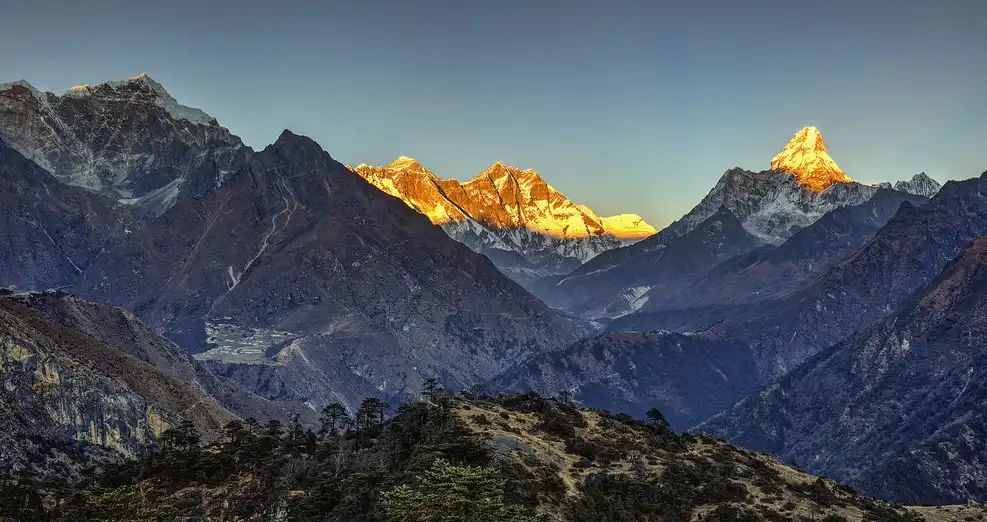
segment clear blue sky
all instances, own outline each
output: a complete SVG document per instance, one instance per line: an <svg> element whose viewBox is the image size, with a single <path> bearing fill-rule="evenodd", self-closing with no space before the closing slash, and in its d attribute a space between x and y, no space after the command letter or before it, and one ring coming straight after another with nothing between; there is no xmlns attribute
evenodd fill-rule
<svg viewBox="0 0 987 522"><path fill-rule="evenodd" d="M341 162L383 164L400 155L413 156L442 177L466 179L496 161L538 170L556 189L604 214L636 211L658 227L682 215L704 195L728 167L763 170L796 130L810 124L820 128L833 157L850 176L865 182L901 179L923 170L941 181L979 175L987 166L987 2L980 0L633 1L471 0L248 1L210 0L155 2L101 0L61 2L0 0L0 81L27 80L40 89L60 93L70 86L149 73L185 105L201 107L257 149L273 141L284 127L312 137Z"/></svg>

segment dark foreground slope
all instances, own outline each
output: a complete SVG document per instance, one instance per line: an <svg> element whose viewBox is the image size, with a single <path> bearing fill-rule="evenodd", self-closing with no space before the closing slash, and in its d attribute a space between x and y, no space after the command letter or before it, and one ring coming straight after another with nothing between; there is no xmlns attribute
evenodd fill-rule
<svg viewBox="0 0 987 522"><path fill-rule="evenodd" d="M314 411L298 401L270 401L253 394L240 384L211 372L205 364L197 360L125 310L86 301L65 293L48 291L41 293L29 293L10 296L6 298L38 319L70 330L75 334L89 338L120 354L124 354L150 365L166 377L176 379L213 398L236 415L243 418L252 417L265 420L274 419L286 421L299 414L304 421L315 421Z"/></svg>
<svg viewBox="0 0 987 522"><path fill-rule="evenodd" d="M198 389L160 370L152 359L178 354L143 352L137 343L130 354L80 329L68 327L37 312L35 300L49 297L17 296L5 294L0 297L0 401L0 469L4 474L19 473L28 476L74 478L81 468L105 464L123 457L133 457L148 448L165 430L182 422L189 422L204 433L215 433L236 417ZM132 320L121 312L118 319L125 322ZM100 328L116 328L119 324L109 323Z"/></svg>
<svg viewBox="0 0 987 522"><path fill-rule="evenodd" d="M774 453L815 473L836 477L870 493L909 502L945 503L987 498L987 421L983 409L987 391L987 237L979 238L959 254L938 277L904 302L896 312L869 331L823 353L815 359L701 427L752 449Z"/></svg>
<svg viewBox="0 0 987 522"><path fill-rule="evenodd" d="M195 439L193 430L172 431L160 451L107 473L84 493L63 493L56 509L35 508L35 513L6 498L6 511L23 520L46 516L49 520L112 519L147 520L450 521L531 522L535 521L624 522L672 520L743 521L766 520L853 520L908 521L924 519L920 511L864 498L829 480L802 474L773 459L708 437L676 436L656 417L649 424L600 411L583 410L532 395L466 399L447 397L442 391L431 393L429 402L402 405L391 420L380 422L374 403L366 402L355 426L337 435L330 429L322 436L293 427L229 424L225 438L204 448L190 442ZM955 520L985 515L979 505L936 510L928 520Z"/></svg>

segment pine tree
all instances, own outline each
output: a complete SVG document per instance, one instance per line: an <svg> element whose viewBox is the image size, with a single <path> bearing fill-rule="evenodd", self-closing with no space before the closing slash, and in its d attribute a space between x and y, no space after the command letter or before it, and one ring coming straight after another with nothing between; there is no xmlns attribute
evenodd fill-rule
<svg viewBox="0 0 987 522"><path fill-rule="evenodd" d="M661 433L667 433L671 431L670 424L660 410L656 408L652 408L646 412L646 417L654 428Z"/></svg>
<svg viewBox="0 0 987 522"><path fill-rule="evenodd" d="M320 417L320 426L319 435L324 438L328 436L334 437L339 435L342 428L344 420L349 418L348 412L345 406L339 403L330 403L323 408Z"/></svg>

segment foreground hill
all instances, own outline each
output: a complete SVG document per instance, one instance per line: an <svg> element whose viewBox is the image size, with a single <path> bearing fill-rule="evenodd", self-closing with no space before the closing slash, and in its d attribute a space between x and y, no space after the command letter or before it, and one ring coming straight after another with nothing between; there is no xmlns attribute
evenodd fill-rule
<svg viewBox="0 0 987 522"><path fill-rule="evenodd" d="M946 503L987 497L987 421L981 408L987 398L987 352L984 348L987 337L987 237L980 237L956 257L943 272L873 329L820 354L817 358L702 426L741 445L777 454L814 472L837 477L870 493L909 502Z"/></svg>
<svg viewBox="0 0 987 522"><path fill-rule="evenodd" d="M138 323L130 314L74 300L58 293L13 295L5 291L0 296L0 398L0 470L7 474L18 473L32 477L75 478L82 468L100 465L142 453L170 427L187 421L204 433L215 433L236 417L201 390L198 383L184 382L166 370L189 358L172 345L149 342ZM107 339L118 335L127 337L126 343L117 344ZM53 300L61 303L57 308L49 305ZM94 319L87 327L80 324Z"/></svg>
<svg viewBox="0 0 987 522"><path fill-rule="evenodd" d="M328 415L323 436L292 427L230 423L222 440L203 448L194 443L194 430L171 431L160 451L106 473L84 493L61 493L48 498L46 510L37 500L32 507L11 497L0 499L0 507L16 519L47 516L50 520L113 519L360 521L612 521L704 520L709 521L800 520L903 521L934 520L961 520L986 514L977 505L925 511L868 499L835 482L801 473L774 459L708 437L676 436L655 412L648 423L601 411L582 410L557 401L526 395L464 399L431 390L428 402L404 404L392 419L381 423L379 405L366 401L353 427L340 432L340 416ZM5 482L9 491L18 491L16 481Z"/></svg>

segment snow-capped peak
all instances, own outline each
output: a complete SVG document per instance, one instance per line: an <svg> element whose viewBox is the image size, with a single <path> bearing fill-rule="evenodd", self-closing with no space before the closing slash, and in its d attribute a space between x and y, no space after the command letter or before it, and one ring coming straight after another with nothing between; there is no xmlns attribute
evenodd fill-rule
<svg viewBox="0 0 987 522"><path fill-rule="evenodd" d="M552 270L570 271L572 261L584 262L603 251L634 242L656 231L638 216L616 216L608 221L615 227L611 231L601 218L587 206L575 204L545 182L533 169L521 170L499 161L464 183L454 179L440 179L409 157L401 157L385 167L359 165L353 170L384 192L402 199L407 205L428 217L433 224L440 225L452 237L479 252L498 251L497 258L501 259L504 250L517 252L530 263L538 267L555 266ZM517 262L515 257L502 258L506 263ZM530 275L531 266L524 265L523 272Z"/></svg>
<svg viewBox="0 0 987 522"><path fill-rule="evenodd" d="M909 181L898 181L893 187L897 190L928 197L932 197L938 192L941 187L940 183L923 172L913 176Z"/></svg>
<svg viewBox="0 0 987 522"><path fill-rule="evenodd" d="M853 181L840 169L836 163L828 154L822 136L816 127L806 127L796 133L782 151L771 160L771 169L788 173L797 179L801 185L812 191L819 192L825 189L834 183L848 183Z"/></svg>
<svg viewBox="0 0 987 522"><path fill-rule="evenodd" d="M35 95L36 97L40 95L40 91L39 91L29 83L24 80L13 81L15 82L4 83L0 83L0 91L5 91L11 89L15 87L22 87L27 89Z"/></svg>
<svg viewBox="0 0 987 522"><path fill-rule="evenodd" d="M94 85L85 84L72 87L66 91L65 96L80 97L91 95L101 88L105 87L115 90L135 85L145 87L155 94L155 103L166 110L173 117L186 120L193 124L204 125L218 125L217 121L202 110L185 106L178 103L162 85L154 80L147 73L143 73L127 80L117 81L109 81Z"/></svg>
<svg viewBox="0 0 987 522"><path fill-rule="evenodd" d="M602 218L602 224L607 231L620 239L625 239L640 240L655 234L658 231L637 214L621 214Z"/></svg>
<svg viewBox="0 0 987 522"><path fill-rule="evenodd" d="M386 166L390 169L406 169L412 167L421 167L421 164L415 159L411 157L403 156L399 156L399 157Z"/></svg>

